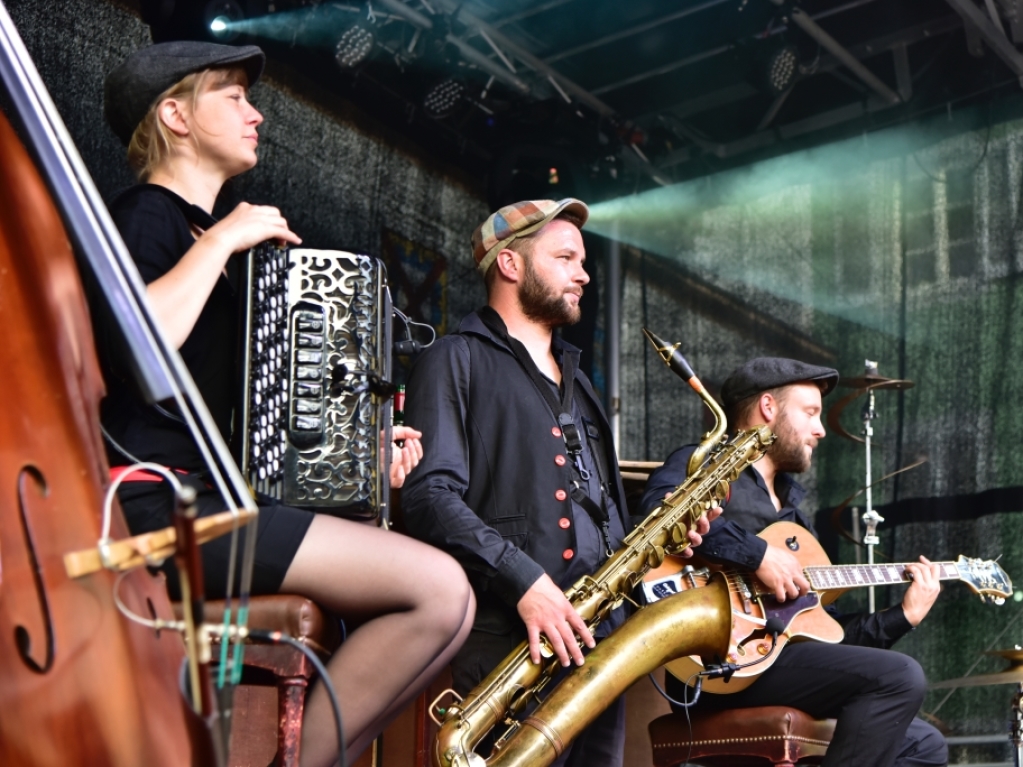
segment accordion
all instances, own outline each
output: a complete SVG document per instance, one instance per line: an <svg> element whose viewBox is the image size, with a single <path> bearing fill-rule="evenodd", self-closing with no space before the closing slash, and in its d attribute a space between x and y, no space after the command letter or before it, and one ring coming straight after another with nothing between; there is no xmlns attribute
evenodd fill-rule
<svg viewBox="0 0 1023 767"><path fill-rule="evenodd" d="M242 380L239 451L242 471L255 490L289 505L340 516L385 519L389 494L390 394L391 303L384 266L376 258L337 251L283 248L267 242L251 250L244 261L246 294L242 304Z"/></svg>

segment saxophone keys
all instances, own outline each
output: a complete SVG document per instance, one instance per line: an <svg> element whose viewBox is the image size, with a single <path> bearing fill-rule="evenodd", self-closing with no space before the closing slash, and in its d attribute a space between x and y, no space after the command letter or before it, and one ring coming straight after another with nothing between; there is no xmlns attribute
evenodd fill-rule
<svg viewBox="0 0 1023 767"><path fill-rule="evenodd" d="M662 546L656 545L649 549L647 557L647 562L650 567L653 568L659 567L664 561L666 554L665 550Z"/></svg>

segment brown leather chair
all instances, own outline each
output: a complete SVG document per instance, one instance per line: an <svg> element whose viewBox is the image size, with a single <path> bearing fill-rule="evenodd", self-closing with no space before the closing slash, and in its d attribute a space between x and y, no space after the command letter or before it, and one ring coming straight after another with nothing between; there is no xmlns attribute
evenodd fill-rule
<svg viewBox="0 0 1023 767"><path fill-rule="evenodd" d="M779 707L740 708L710 713L693 714L691 726L684 713L675 713L657 718L649 724L654 767L675 767L687 762L712 767L788 767L820 764L833 735L836 720L816 720L798 709Z"/></svg>
<svg viewBox="0 0 1023 767"><path fill-rule="evenodd" d="M305 696L310 681L315 675L315 669L303 652L286 645L260 644L247 644L244 655L242 684L235 691L229 767L264 766L271 762L276 767L298 767ZM271 595L251 598L248 626L252 628L285 633L313 649L325 661L341 643L340 629L336 620L309 599L294 595ZM223 621L224 601L212 601L205 604L206 622L215 623ZM215 646L214 655L220 650Z"/></svg>

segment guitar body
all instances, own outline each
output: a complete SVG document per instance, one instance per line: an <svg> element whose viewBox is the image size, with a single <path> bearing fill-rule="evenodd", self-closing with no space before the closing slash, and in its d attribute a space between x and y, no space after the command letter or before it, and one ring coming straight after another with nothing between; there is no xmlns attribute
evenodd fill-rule
<svg viewBox="0 0 1023 767"><path fill-rule="evenodd" d="M811 640L829 643L839 643L845 635L841 625L824 610L824 606L838 597L840 590L824 592L811 591L795 600L778 601L752 573L727 572L732 617L731 636L727 658L702 659L698 656L688 656L666 664L666 670L684 681L695 683L695 674L705 669L705 663L726 662L741 666L762 658L756 665L736 670L729 681L720 678L704 680L702 689L715 694L734 693L746 688L777 659L782 648L790 641ZM804 567L829 564L829 559L819 543L808 530L794 523L780 522L767 528L758 535L769 544L790 550ZM777 618L785 627L771 653L772 638L763 626L770 618ZM709 572L682 576L682 589L704 586L709 578ZM661 578L683 569L685 560L673 558L674 568L667 563L651 574L652 578Z"/></svg>
<svg viewBox="0 0 1023 767"><path fill-rule="evenodd" d="M838 644L844 636L844 630L823 608L851 588L905 583L912 578L906 564L831 565L825 552L809 531L795 523L780 522L766 528L758 535L770 545L789 550L799 561L812 589L808 593L794 600L779 602L771 591L751 573L725 572L731 607L731 637L726 658L704 658L693 656L678 659L665 666L671 673L692 685L706 664L728 664L738 667L727 682L724 677L704 679L703 688L717 694L736 692L746 688L777 659L779 652L788 641L809 640ZM961 556L954 562L936 562L939 581L956 580L964 583L986 603L1001 604L1014 594L1010 578L995 561L974 559ZM712 573L710 568L696 569L678 557L668 557L660 567L649 572L644 579L643 589L649 601L656 601L673 593L706 585ZM772 638L765 625L772 618L783 627L772 650Z"/></svg>

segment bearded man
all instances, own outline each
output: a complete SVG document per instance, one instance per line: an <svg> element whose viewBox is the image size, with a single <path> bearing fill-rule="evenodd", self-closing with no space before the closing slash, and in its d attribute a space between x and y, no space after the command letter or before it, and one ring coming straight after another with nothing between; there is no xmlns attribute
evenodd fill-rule
<svg viewBox="0 0 1023 767"><path fill-rule="evenodd" d="M524 201L501 208L472 233L473 257L487 287L488 305L464 318L456 333L441 338L417 360L406 389L406 421L423 432L424 458L408 477L402 490L402 512L408 532L449 552L464 566L478 602L474 630L452 663L453 687L463 695L471 690L526 638L533 661L539 663L542 634L564 667L585 662L581 642L592 649L596 640L562 591L582 576L594 573L620 545L630 527L611 431L598 398L578 365L579 351L556 337L554 328L579 321L582 291L590 279L584 270L585 252L580 230L589 213L578 199ZM621 701L609 706L554 764L614 767L623 763L624 707ZM598 639L625 620L620 607L595 632ZM696 530L689 537L694 546L701 541Z"/></svg>
<svg viewBox="0 0 1023 767"><path fill-rule="evenodd" d="M845 628L844 641L837 645L809 641L785 644L776 661L746 689L732 694L702 693L695 707L702 711L779 705L797 708L816 718L835 718L839 721L822 765L847 765L944 767L948 760L946 743L939 731L915 717L926 693L926 679L915 659L887 649L924 619L939 593L938 568L923 557L906 567L913 579L900 604L872 614L836 616ZM713 522L698 553L703 559L735 569L751 571L782 601L801 596L811 588L798 559L787 549L770 545L756 535L775 521L794 522L816 536L809 518L798 507L806 491L790 475L809 470L813 450L826 434L821 421L823 397L837 385L838 372L784 358L757 358L736 369L722 385L721 397L730 426L738 431L766 424L778 437L762 459L746 469L733 484L722 514ZM695 446L678 449L651 476L640 507L651 511L666 494L685 479L688 460ZM667 688L673 699L683 700L686 684L669 674Z"/></svg>

